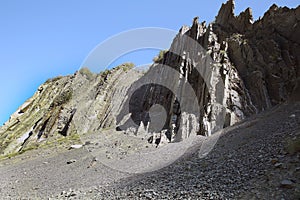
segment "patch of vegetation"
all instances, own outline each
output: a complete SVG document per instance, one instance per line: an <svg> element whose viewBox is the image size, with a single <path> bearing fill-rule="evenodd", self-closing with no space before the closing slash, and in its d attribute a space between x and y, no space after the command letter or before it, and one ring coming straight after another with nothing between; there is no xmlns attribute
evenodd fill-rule
<svg viewBox="0 0 300 200"><path fill-rule="evenodd" d="M56 77L47 79L45 83L55 82L63 78L63 76L58 76Z"/></svg>
<svg viewBox="0 0 300 200"><path fill-rule="evenodd" d="M157 56L153 58L153 62L158 63L162 61L164 59L165 55L168 51L169 50L161 50L158 55L159 56Z"/></svg>
<svg viewBox="0 0 300 200"><path fill-rule="evenodd" d="M75 143L81 143L80 136L77 134L73 134L66 136L62 136L50 138L47 138L47 140L41 143L35 143L28 146L25 146L21 151L9 153L10 154L2 155L0 157L0 161L1 159L12 158L22 154L28 151L42 148L44 149L54 147L58 147L64 145L71 145ZM60 134L55 134L58 135Z"/></svg>
<svg viewBox="0 0 300 200"><path fill-rule="evenodd" d="M111 70L106 69L105 71L101 72L100 73L101 81L101 85L105 83L104 82L108 79L108 75L110 75L112 73Z"/></svg>
<svg viewBox="0 0 300 200"><path fill-rule="evenodd" d="M80 74L84 76L89 80L91 80L95 78L95 74L90 71L87 67L84 67L80 69L79 72Z"/></svg>
<svg viewBox="0 0 300 200"><path fill-rule="evenodd" d="M47 139L48 140L44 142L41 146L43 148L56 147L54 146L61 145L68 145L72 144L76 142L77 143L81 143L80 136L77 134L70 134L72 135L64 136L60 136L55 138ZM55 134L58 135L60 134Z"/></svg>
<svg viewBox="0 0 300 200"><path fill-rule="evenodd" d="M56 107L64 104L70 101L72 97L73 93L73 90L69 88L70 89L68 89L64 91L55 98L51 104L50 107Z"/></svg>
<svg viewBox="0 0 300 200"><path fill-rule="evenodd" d="M112 74L115 70L117 70L121 69L125 72L126 72L135 67L134 63L128 62L129 63L124 63L112 69L111 70L107 69L104 71L100 72L100 77L101 75L102 80L100 80L100 85L102 85L107 79L108 75Z"/></svg>
<svg viewBox="0 0 300 200"><path fill-rule="evenodd" d="M106 70L100 73L102 77L105 77L112 73L110 70L106 69Z"/></svg>
<svg viewBox="0 0 300 200"><path fill-rule="evenodd" d="M226 51L224 50L220 50L220 54L221 54L225 55L226 53Z"/></svg>
<svg viewBox="0 0 300 200"><path fill-rule="evenodd" d="M124 72L126 72L135 67L135 64L131 62L127 62L129 63L124 63L116 67L116 69L121 69L119 68L123 69Z"/></svg>
<svg viewBox="0 0 300 200"><path fill-rule="evenodd" d="M112 126L106 126L108 127L104 127L100 130L105 131L110 130L115 128Z"/></svg>
<svg viewBox="0 0 300 200"><path fill-rule="evenodd" d="M0 156L0 160L7 158L11 158L16 156L21 154L19 153L21 152L14 152L6 155L2 155Z"/></svg>
<svg viewBox="0 0 300 200"><path fill-rule="evenodd" d="M12 158L18 155L20 155L28 151L36 149L39 147L39 144L35 143L37 144L35 144L28 146L27 146L20 151L10 153L5 155L1 155L0 157L0 161L2 159L8 158Z"/></svg>

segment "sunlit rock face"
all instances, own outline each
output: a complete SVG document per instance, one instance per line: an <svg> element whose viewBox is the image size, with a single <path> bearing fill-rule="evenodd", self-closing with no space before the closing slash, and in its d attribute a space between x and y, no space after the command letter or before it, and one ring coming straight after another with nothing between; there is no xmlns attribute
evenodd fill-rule
<svg viewBox="0 0 300 200"><path fill-rule="evenodd" d="M72 75L50 79L40 86L35 94L20 107L1 128L0 133L0 152L5 155L19 151L27 147L42 144L46 141L54 141L70 135L72 140L75 136L79 139L79 134L92 133L108 127L114 126L116 114L123 101L127 90L130 85L143 74L136 70L130 70L133 65L125 64L108 71L102 72L99 74L94 74L84 68Z"/></svg>

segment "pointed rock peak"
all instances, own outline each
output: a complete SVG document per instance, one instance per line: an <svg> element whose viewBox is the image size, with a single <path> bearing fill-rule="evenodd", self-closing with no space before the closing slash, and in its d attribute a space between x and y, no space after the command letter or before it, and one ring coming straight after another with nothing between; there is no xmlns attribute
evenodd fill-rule
<svg viewBox="0 0 300 200"><path fill-rule="evenodd" d="M233 14L235 7L235 1L233 0L228 0L225 5L227 5L232 11Z"/></svg>
<svg viewBox="0 0 300 200"><path fill-rule="evenodd" d="M273 16L276 11L278 11L279 7L275 4L274 4L268 9L267 13L266 11L263 18L268 18L265 16Z"/></svg>
<svg viewBox="0 0 300 200"><path fill-rule="evenodd" d="M248 18L253 21L253 18L252 9L248 7L245 11L246 15L250 17Z"/></svg>
<svg viewBox="0 0 300 200"><path fill-rule="evenodd" d="M193 23L191 29L198 29L199 25L199 18L197 15L195 18L194 16Z"/></svg>
<svg viewBox="0 0 300 200"><path fill-rule="evenodd" d="M195 17L194 17L193 21L193 25L196 24L200 23L199 22L199 17L197 16Z"/></svg>
<svg viewBox="0 0 300 200"><path fill-rule="evenodd" d="M235 4L234 0L228 0L225 4L223 3L220 9L216 18L216 23L221 24L225 23L228 20L234 17L234 12Z"/></svg>
<svg viewBox="0 0 300 200"><path fill-rule="evenodd" d="M240 14L237 18L238 20L239 21L246 24L251 23L251 24L253 23L253 19L252 10L251 8L247 8L246 10L241 13Z"/></svg>
<svg viewBox="0 0 300 200"><path fill-rule="evenodd" d="M276 11L278 8L279 7L275 4L274 4L268 9L271 11Z"/></svg>
<svg viewBox="0 0 300 200"><path fill-rule="evenodd" d="M232 12L232 15L234 13L235 5L235 1L233 0L229 0L225 3L223 3L219 12L223 9L228 10Z"/></svg>
<svg viewBox="0 0 300 200"><path fill-rule="evenodd" d="M191 27L185 25L181 27L179 31L180 34L182 35L186 33L190 28Z"/></svg>

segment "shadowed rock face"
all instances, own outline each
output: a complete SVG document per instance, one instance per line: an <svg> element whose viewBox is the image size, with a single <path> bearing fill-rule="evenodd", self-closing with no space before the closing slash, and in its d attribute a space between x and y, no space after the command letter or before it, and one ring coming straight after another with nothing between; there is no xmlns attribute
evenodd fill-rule
<svg viewBox="0 0 300 200"><path fill-rule="evenodd" d="M191 27L182 27L172 44L168 52L164 53L162 58L158 59L146 74L133 85L129 91L139 91L139 94L128 93L136 99L134 108L139 108L126 110L119 115L120 120L128 112L132 113L134 123L127 121L121 128L126 129L133 126L137 128L142 121L144 126L151 122L148 116L150 105L161 104L167 114L167 121L163 128L171 130L174 125L185 131L192 127L188 134L178 133L175 139L180 140L188 137L190 133L194 134L209 135L219 129L233 124L251 115L268 109L289 99L299 99L297 94L299 77L300 48L299 25L300 7L295 9L279 8L274 4L265 14L263 18L253 23L252 10L248 8L238 16L234 16L234 1L230 0L222 6L214 23L208 24L198 22L198 17L195 18ZM195 98L187 98L186 92L187 86L191 87L195 94ZM194 108L185 113L182 107L187 106ZM169 85L167 90L159 84ZM195 107L194 102L198 102L199 111ZM146 84L151 78L153 84ZM175 109L181 107L180 111ZM138 90L142 86L143 90Z"/></svg>
<svg viewBox="0 0 300 200"><path fill-rule="evenodd" d="M288 100L299 101L300 69L300 6L295 9L281 8L274 5L266 12L262 18L254 22L251 9L247 9L238 16L234 16L234 0L222 5L214 23L208 25L204 22L200 23L195 17L191 27L182 27L173 42L169 50L149 70L143 77L140 72L133 70L124 70L123 66L96 75L85 70L81 70L73 75L51 79L39 87L37 92L18 109L0 129L0 153L7 154L18 151L23 148L50 138L55 138L61 135L70 135L96 132L101 128L110 127L118 125L119 130L131 130L136 133L141 126L152 126L154 131L158 131L153 123L156 120L150 118L152 105L160 104L166 119L161 128L173 133L173 141L179 141L186 138L191 134L209 135L222 128L233 124L253 114L270 108ZM130 119L124 121L127 115L131 114Z"/></svg>

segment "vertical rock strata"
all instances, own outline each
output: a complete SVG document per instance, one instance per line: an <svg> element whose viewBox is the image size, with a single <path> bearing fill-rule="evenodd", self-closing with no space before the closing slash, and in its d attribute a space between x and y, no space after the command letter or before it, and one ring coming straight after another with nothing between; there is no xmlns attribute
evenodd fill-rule
<svg viewBox="0 0 300 200"><path fill-rule="evenodd" d="M252 11L248 8L238 16L234 16L234 1L230 0L222 6L214 22L208 25L204 22L200 23L198 17L194 18L192 27L183 26L174 40L170 48L150 69L139 81L132 85L132 90L142 89L138 93L128 94L136 99L131 106L132 110L126 110L119 116L120 120L125 113L131 112L134 120L120 127L124 129L134 126L139 126L143 121L143 126L149 123L151 128L151 119L148 118L150 107L156 104L162 105L167 115L163 129L179 131L174 139L181 140L192 134L210 135L215 131L227 126L232 125L251 115L268 109L275 105L280 104L298 95L296 90L299 80L299 57L300 53L299 20L300 6L295 9L281 8L274 5L264 14L263 18L253 22ZM193 92L189 93L190 88Z"/></svg>

